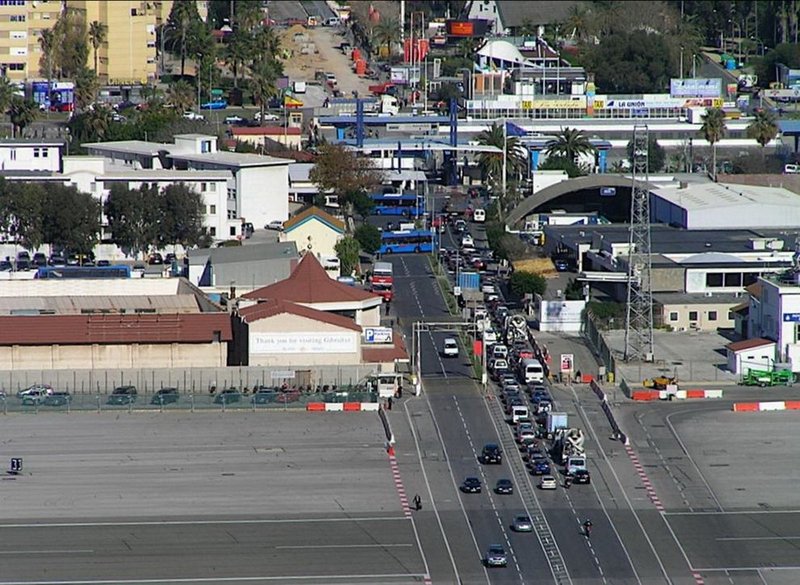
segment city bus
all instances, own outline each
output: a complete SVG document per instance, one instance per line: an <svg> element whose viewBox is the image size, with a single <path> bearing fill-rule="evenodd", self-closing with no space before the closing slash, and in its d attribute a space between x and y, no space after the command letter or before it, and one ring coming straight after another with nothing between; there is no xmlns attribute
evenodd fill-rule
<svg viewBox="0 0 800 585"><path fill-rule="evenodd" d="M377 215L399 215L413 217L419 217L425 213L425 206L424 197L416 194L386 193L374 194L371 197L374 204L373 213Z"/></svg>
<svg viewBox="0 0 800 585"><path fill-rule="evenodd" d="M381 245L379 250L380 254L407 253L432 252L433 248L433 232L430 230L411 230L407 231L401 231L383 232L381 235Z"/></svg>

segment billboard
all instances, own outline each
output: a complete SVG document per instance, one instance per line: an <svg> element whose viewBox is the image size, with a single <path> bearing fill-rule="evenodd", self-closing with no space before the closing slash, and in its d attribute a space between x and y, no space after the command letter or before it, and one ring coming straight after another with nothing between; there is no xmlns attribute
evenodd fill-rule
<svg viewBox="0 0 800 585"><path fill-rule="evenodd" d="M672 78L670 84L670 96L675 97L687 97L716 98L722 96L722 80L718 78L690 78L686 79Z"/></svg>
<svg viewBox="0 0 800 585"><path fill-rule="evenodd" d="M446 22L446 29L448 37L484 37L488 31L489 21L483 20L450 20Z"/></svg>
<svg viewBox="0 0 800 585"><path fill-rule="evenodd" d="M304 354L355 353L358 349L357 333L319 333L309 332L287 333L263 333L251 332L249 340L250 344L250 354Z"/></svg>

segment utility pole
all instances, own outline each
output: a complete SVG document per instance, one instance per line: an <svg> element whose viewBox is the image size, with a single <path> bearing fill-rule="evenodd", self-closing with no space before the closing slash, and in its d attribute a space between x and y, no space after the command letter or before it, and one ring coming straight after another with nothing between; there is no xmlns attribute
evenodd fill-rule
<svg viewBox="0 0 800 585"><path fill-rule="evenodd" d="M649 362L653 360L654 339L653 328L653 310L651 272L651 244L648 159L649 133L647 126L636 125L634 129L633 148L633 176L631 192L631 212L628 257L627 308L626 320L624 361L639 360Z"/></svg>

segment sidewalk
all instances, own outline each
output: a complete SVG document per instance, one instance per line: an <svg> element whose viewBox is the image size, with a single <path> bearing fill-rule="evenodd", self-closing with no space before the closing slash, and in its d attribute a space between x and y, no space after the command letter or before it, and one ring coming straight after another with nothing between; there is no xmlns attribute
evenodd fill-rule
<svg viewBox="0 0 800 585"><path fill-rule="evenodd" d="M562 355L572 355L573 375L577 373L592 375L595 379L599 379L599 369L602 364L585 342L583 337L576 333L564 333L542 332L531 329L532 334L543 352L546 347L550 358L548 365L552 376L555 381L560 373L560 361Z"/></svg>

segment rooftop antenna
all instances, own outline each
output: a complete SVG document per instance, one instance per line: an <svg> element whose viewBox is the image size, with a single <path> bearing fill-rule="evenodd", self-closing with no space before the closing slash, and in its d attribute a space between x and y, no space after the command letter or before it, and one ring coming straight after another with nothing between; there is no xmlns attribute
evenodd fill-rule
<svg viewBox="0 0 800 585"><path fill-rule="evenodd" d="M636 125L634 129L633 146L633 165L631 199L631 215L629 233L627 305L624 361L639 360L653 362L654 335L653 330L653 310L651 272L651 244L648 155L649 143L649 133L647 125Z"/></svg>

